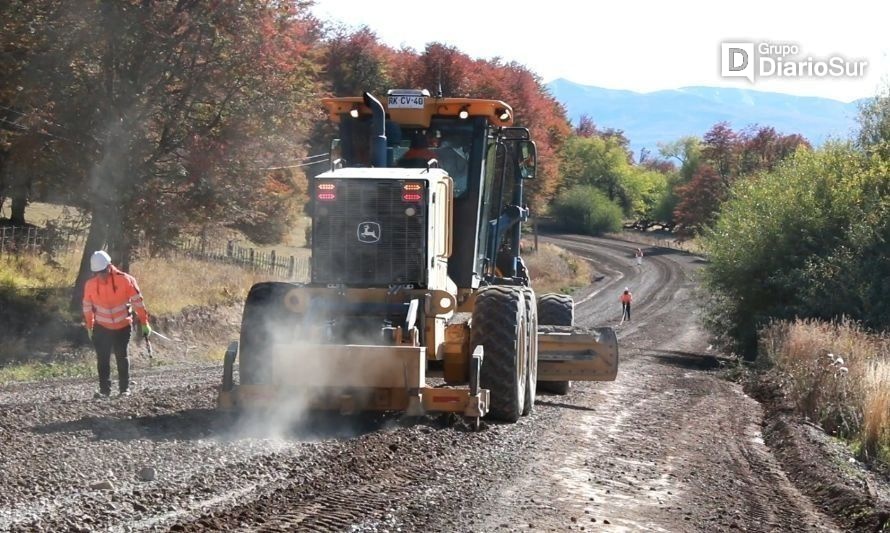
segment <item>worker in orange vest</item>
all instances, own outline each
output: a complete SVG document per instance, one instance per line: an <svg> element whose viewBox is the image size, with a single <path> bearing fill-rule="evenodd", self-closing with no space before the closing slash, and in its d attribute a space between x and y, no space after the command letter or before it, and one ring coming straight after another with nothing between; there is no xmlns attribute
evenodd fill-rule
<svg viewBox="0 0 890 533"><path fill-rule="evenodd" d="M629 321L631 320L631 305L633 297L631 292L627 286L625 288L619 299L622 305L622 321L626 320Z"/></svg>
<svg viewBox="0 0 890 533"><path fill-rule="evenodd" d="M397 163L397 166L409 168L426 168L430 160L439 158L436 153L432 151L431 146L436 147L436 137L432 133L428 136L424 131L417 131L412 139L409 150L404 153Z"/></svg>
<svg viewBox="0 0 890 533"><path fill-rule="evenodd" d="M131 333L132 320L131 311L135 312L141 326L142 334L147 338L152 332L149 322L149 317L139 287L134 277L121 271L112 265L110 256L104 251L96 251L91 255L90 266L94 276L85 284L82 307L86 329L96 351L99 380L99 391L95 394L95 398L108 397L111 391L110 370L110 361L111 351L115 354L120 396L130 395L129 382L129 361L127 351Z"/></svg>

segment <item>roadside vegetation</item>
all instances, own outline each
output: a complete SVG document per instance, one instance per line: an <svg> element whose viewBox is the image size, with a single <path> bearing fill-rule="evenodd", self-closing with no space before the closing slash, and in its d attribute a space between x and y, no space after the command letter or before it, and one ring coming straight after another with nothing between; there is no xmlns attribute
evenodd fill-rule
<svg viewBox="0 0 890 533"><path fill-rule="evenodd" d="M822 426L827 432L850 441L864 459L888 461L890 446L890 352L887 335L890 326L890 185L890 93L884 93L862 107L859 134L855 140L832 142L816 150L799 150L767 171L734 179L712 222L701 229L701 240L709 260L702 277L706 291L705 316L708 327L730 349L768 370L798 412Z"/></svg>
<svg viewBox="0 0 890 533"><path fill-rule="evenodd" d="M92 353L86 349L86 337L81 326L80 310L70 308L72 284L79 265L79 253L61 254L52 265L42 256L28 254L3 256L0 260L0 384L10 381L23 381L63 377L89 376L95 373ZM150 312L155 317L173 317L187 309L231 305L243 302L251 285L257 281L276 279L265 272L255 272L236 265L199 260L186 257L168 258L136 259L130 270L138 279Z"/></svg>
<svg viewBox="0 0 890 533"><path fill-rule="evenodd" d="M557 292L570 294L576 289L588 286L592 280L592 269L590 264L579 257L557 246L547 243L540 244L538 250L534 251L523 242L524 251L523 258L530 272L533 288L538 295L550 292Z"/></svg>
<svg viewBox="0 0 890 533"><path fill-rule="evenodd" d="M832 323L813 319L789 321L777 321L761 331L761 355L763 362L779 375L779 389L798 411L830 434L850 441L860 457L890 463L890 337L872 334L859 325L847 320Z"/></svg>

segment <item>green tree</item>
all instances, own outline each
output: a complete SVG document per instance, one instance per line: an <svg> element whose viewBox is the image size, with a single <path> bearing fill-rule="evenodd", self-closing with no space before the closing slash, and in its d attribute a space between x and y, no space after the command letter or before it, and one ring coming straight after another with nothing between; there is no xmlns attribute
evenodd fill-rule
<svg viewBox="0 0 890 533"><path fill-rule="evenodd" d="M886 308L877 302L886 296L883 281L890 272L885 256L872 255L886 251L885 240L887 207L890 203L887 164L872 164L848 144L833 144L815 152L798 151L773 171L735 184L712 229L705 230L703 241L710 259L704 279L712 295L708 311L709 323L715 333L726 333L738 349L751 356L755 353L757 330L771 319L801 317L835 318L840 312L873 325L885 324Z"/></svg>
<svg viewBox="0 0 890 533"><path fill-rule="evenodd" d="M604 192L611 201L616 202L625 196L623 189L625 177L630 174L630 165L627 159L627 153L621 145L613 139L598 136L584 137L575 136L568 139L563 148L562 155L563 164L561 169L563 177L562 187L569 188L580 185L593 186Z"/></svg>
<svg viewBox="0 0 890 533"><path fill-rule="evenodd" d="M856 140L859 147L869 153L877 153L886 159L890 158L890 86L872 99L864 103L860 107L858 120L859 124Z"/></svg>

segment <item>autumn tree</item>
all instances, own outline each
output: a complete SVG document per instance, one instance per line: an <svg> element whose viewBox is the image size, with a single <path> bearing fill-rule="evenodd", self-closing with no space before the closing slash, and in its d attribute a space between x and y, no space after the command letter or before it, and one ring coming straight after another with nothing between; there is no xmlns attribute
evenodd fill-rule
<svg viewBox="0 0 890 533"><path fill-rule="evenodd" d="M686 235L694 235L715 221L722 203L728 198L730 190L737 180L774 170L782 161L791 156L799 149L810 149L810 144L799 134L784 135L777 133L774 128L753 126L737 133L724 121L713 126L704 136L700 144L694 137L688 137L662 146L662 155L676 158L681 164L679 182L672 188L675 198L674 219Z"/></svg>
<svg viewBox="0 0 890 533"><path fill-rule="evenodd" d="M92 216L81 264L80 283L87 275L89 254L107 244L114 258L125 267L138 243L160 248L174 242L181 232L209 224L235 225L257 239L273 240L281 234L294 211L293 198L299 192L301 176L279 172L283 162L301 158L310 116L302 110L314 106L318 95L316 45L319 37L318 24L308 13L307 4L259 0L219 0L213 9L185 1L143 2L131 1L57 2L34 0L55 8L53 45L33 58L42 67L40 80L46 92L46 107L60 101L58 120L77 133L78 150L73 159L82 161L84 172L65 177L67 187L83 192L82 202Z"/></svg>
<svg viewBox="0 0 890 533"><path fill-rule="evenodd" d="M362 27L352 33L341 27L337 27L327 33L323 48L324 78L328 85L330 93L334 96L349 96L360 95L365 91L377 94L385 94L387 90L393 88L391 73L393 65L387 63L390 55L386 46L380 43L375 33L367 27Z"/></svg>
<svg viewBox="0 0 890 533"><path fill-rule="evenodd" d="M65 137L69 134L54 119L53 103L47 101L45 88L39 75L42 65L40 59L53 45L53 35L59 23L56 13L60 10L61 2L34 2L19 0L4 1L0 22L0 34L3 43L0 49L0 108L0 207L6 197L11 199L11 224L24 226L26 207L35 189L46 189L48 185L48 171L53 158L54 143L71 141Z"/></svg>

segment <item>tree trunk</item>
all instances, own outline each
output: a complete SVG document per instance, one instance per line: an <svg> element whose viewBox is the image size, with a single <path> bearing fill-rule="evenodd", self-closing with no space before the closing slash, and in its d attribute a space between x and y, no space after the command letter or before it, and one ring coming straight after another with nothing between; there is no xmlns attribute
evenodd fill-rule
<svg viewBox="0 0 890 533"><path fill-rule="evenodd" d="M28 181L21 183L17 179L10 190L11 204L11 214L10 218L12 226L22 226L26 225L25 212L28 201Z"/></svg>
<svg viewBox="0 0 890 533"><path fill-rule="evenodd" d="M81 306L83 291L86 282L92 275L90 268L90 259L93 252L101 250L106 242L108 233L107 216L100 210L94 210L87 237L85 241L78 273L72 294L71 307L72 311L80 310Z"/></svg>

